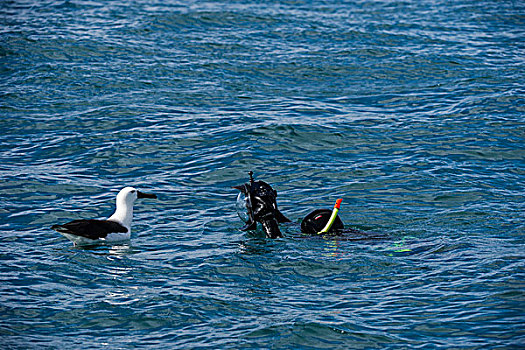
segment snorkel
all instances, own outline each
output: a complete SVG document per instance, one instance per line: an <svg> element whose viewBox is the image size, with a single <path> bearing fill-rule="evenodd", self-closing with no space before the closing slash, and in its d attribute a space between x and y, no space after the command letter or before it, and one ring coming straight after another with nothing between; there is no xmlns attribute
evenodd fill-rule
<svg viewBox="0 0 525 350"><path fill-rule="evenodd" d="M291 222L278 210L276 201L277 193L270 185L263 181L254 181L252 171L249 172L250 182L242 185L232 187L242 192L238 194L237 203L237 209L239 216L246 223L242 230L244 231L257 229L257 222L262 224L263 230L268 238L274 238L283 237L279 227L278 223Z"/></svg>
<svg viewBox="0 0 525 350"><path fill-rule="evenodd" d="M335 204L331 215L329 219L329 220L325 226L318 234L323 234L328 232L331 228L335 221L337 217L338 211L339 211L342 200L342 198L338 199L337 199Z"/></svg>

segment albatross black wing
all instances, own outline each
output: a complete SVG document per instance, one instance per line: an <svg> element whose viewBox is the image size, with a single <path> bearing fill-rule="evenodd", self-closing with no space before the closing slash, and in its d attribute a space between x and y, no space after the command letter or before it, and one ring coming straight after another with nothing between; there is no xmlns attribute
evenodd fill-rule
<svg viewBox="0 0 525 350"><path fill-rule="evenodd" d="M98 220L92 219L90 220L75 220L62 225L54 225L50 228L60 233L65 233L73 235L80 236L94 240L101 238L105 238L109 233L124 233L128 232L127 228L117 222L106 220Z"/></svg>

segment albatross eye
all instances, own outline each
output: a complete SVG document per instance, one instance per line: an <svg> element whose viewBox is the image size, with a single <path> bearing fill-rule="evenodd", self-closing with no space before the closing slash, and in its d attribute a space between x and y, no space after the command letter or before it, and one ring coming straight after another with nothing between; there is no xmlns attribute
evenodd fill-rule
<svg viewBox="0 0 525 350"><path fill-rule="evenodd" d="M132 190L131 193L135 193L136 191L137 190Z"/></svg>

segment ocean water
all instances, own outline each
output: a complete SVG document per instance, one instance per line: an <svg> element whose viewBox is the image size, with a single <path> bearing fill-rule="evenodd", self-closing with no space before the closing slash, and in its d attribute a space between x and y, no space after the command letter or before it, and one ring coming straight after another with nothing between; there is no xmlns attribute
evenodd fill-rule
<svg viewBox="0 0 525 350"><path fill-rule="evenodd" d="M307 0L271 1L79 0L63 1L5 0L0 3L0 337L2 349L246 349L517 349L525 347L525 70L525 4L521 1L424 0L420 1L333 1ZM136 202L132 240L110 245L75 247L49 227L78 218L103 218L113 214L115 193L129 184L159 197ZM230 187L247 181L248 171L277 188L279 207L293 222L282 226L284 239L267 240L260 231L243 232L234 207L237 192ZM340 216L346 225L368 234L313 238L300 233L299 222L310 210L331 207L338 197L344 198Z"/></svg>

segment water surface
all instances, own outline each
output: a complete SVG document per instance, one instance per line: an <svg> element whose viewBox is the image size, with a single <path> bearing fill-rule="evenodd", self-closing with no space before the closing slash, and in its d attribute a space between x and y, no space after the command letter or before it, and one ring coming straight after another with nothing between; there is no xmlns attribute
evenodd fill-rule
<svg viewBox="0 0 525 350"><path fill-rule="evenodd" d="M524 62L525 7L520 1L284 1L27 1L3 1L0 6L0 333L4 348L112 348L224 349L229 348L317 349L380 348L506 349L525 347L524 238L525 183ZM111 215L117 191L128 184L158 195L159 199L136 202L132 240L121 244L76 248L49 227L75 218L99 218ZM244 233L234 208L236 192L230 187L248 181L248 170L277 188L279 207L294 223L282 227L284 239L267 240L258 232ZM338 197L345 198L340 215L347 226L382 235L383 239L304 237L298 223L311 210L331 207Z"/></svg>

